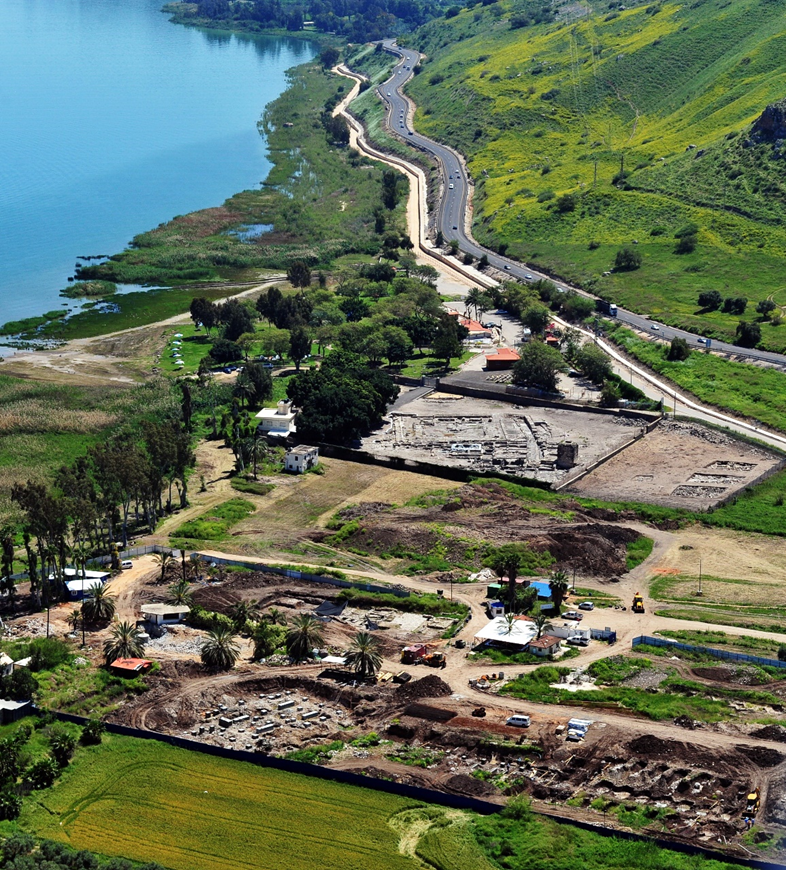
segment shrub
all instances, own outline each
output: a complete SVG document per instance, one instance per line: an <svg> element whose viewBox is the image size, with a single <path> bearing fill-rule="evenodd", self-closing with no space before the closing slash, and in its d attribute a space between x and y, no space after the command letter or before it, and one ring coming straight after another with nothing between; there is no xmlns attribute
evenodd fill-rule
<svg viewBox="0 0 786 870"><path fill-rule="evenodd" d="M698 304L701 308L709 311L716 310L722 305L723 299L719 291L715 290L701 292L698 297Z"/></svg>
<svg viewBox="0 0 786 870"><path fill-rule="evenodd" d="M76 737L61 724L55 724L50 730L48 737L52 755L55 761L60 768L66 767L69 763L75 749L77 741Z"/></svg>
<svg viewBox="0 0 786 870"><path fill-rule="evenodd" d="M752 322L740 321L737 328L736 333L737 342L744 347L755 347L759 342L761 338L761 327L758 323Z"/></svg>
<svg viewBox="0 0 786 870"><path fill-rule="evenodd" d="M39 790L50 787L54 782L59 772L58 766L54 759L46 757L40 760L34 764L29 768L25 777L25 781L31 788Z"/></svg>
<svg viewBox="0 0 786 870"><path fill-rule="evenodd" d="M537 201L542 203L551 200L555 198L555 193L550 190L546 190L538 194Z"/></svg>
<svg viewBox="0 0 786 870"><path fill-rule="evenodd" d="M51 670L61 664L67 662L70 656L70 649L66 643L54 637L38 638L31 642L29 654L31 658L30 667L31 671Z"/></svg>
<svg viewBox="0 0 786 870"><path fill-rule="evenodd" d="M619 250L615 257L614 268L618 271L632 271L640 268L642 263L642 257L641 253L631 248L626 247Z"/></svg>
<svg viewBox="0 0 786 870"><path fill-rule="evenodd" d="M99 719L92 719L83 727L80 738L80 742L84 745L96 745L101 743L103 734L105 730L105 724Z"/></svg>
<svg viewBox="0 0 786 870"><path fill-rule="evenodd" d="M671 342L668 353L667 359L670 361L683 361L689 358L691 352L686 340L680 337L675 337Z"/></svg>
<svg viewBox="0 0 786 870"><path fill-rule="evenodd" d="M559 197L556 203L556 208L559 213L567 213L575 211L578 202L578 198L576 194L566 194L560 197Z"/></svg>
<svg viewBox="0 0 786 870"><path fill-rule="evenodd" d="M696 249L698 239L696 234L688 234L679 238L674 250L674 253L680 255L691 253Z"/></svg>

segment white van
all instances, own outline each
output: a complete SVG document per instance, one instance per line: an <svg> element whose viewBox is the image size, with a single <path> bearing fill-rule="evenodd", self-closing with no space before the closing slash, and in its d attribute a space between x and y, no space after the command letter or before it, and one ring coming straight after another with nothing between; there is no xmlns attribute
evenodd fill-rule
<svg viewBox="0 0 786 870"><path fill-rule="evenodd" d="M133 562L130 560L125 560L121 562L121 569L125 570L133 568Z"/></svg>
<svg viewBox="0 0 786 870"><path fill-rule="evenodd" d="M516 714L509 717L506 721L506 725L517 727L530 727L530 715Z"/></svg>

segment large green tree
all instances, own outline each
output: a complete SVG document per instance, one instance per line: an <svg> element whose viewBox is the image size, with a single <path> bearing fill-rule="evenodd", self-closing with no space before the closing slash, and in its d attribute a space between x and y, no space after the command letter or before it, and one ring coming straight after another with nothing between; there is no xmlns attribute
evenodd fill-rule
<svg viewBox="0 0 786 870"><path fill-rule="evenodd" d="M378 639L368 632L359 632L353 640L346 658L346 663L362 680L375 676L381 665L382 657L380 644Z"/></svg>
<svg viewBox="0 0 786 870"><path fill-rule="evenodd" d="M344 351L334 351L327 356L320 370L312 369L301 373L289 383L288 395L301 411L297 423L299 435L307 440L326 441L332 443L343 443L359 437L362 433L379 425L389 405L400 392L388 375L368 366L360 356Z"/></svg>
<svg viewBox="0 0 786 870"><path fill-rule="evenodd" d="M515 364L513 370L513 382L519 385L541 389L548 392L557 392L558 373L567 371L567 366L558 349L549 346L538 340L530 340L520 351L520 358Z"/></svg>
<svg viewBox="0 0 786 870"><path fill-rule="evenodd" d="M107 665L119 658L140 658L144 652L144 644L139 631L135 625L127 621L119 623L112 628L110 639L104 643L104 654Z"/></svg>
<svg viewBox="0 0 786 870"><path fill-rule="evenodd" d="M203 664L214 670L228 670L233 667L240 653L239 647L235 641L236 636L232 629L228 626L219 625L216 629L208 633L208 637L202 644L200 653Z"/></svg>
<svg viewBox="0 0 786 870"><path fill-rule="evenodd" d="M286 646L289 656L297 661L310 657L312 650L320 645L323 639L320 622L313 616L309 614L304 614L294 618L286 634Z"/></svg>

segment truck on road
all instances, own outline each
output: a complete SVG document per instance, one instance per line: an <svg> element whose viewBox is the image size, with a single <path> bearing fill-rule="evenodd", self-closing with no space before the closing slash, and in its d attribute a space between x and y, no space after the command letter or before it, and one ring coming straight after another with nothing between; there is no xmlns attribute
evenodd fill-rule
<svg viewBox="0 0 786 870"><path fill-rule="evenodd" d="M601 299L596 299L596 309L607 316L613 317L617 317L617 305L609 301Z"/></svg>

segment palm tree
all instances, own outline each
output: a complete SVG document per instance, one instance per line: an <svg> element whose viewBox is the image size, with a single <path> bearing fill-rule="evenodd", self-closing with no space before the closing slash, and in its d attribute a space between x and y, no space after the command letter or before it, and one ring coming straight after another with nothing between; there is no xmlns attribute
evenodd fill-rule
<svg viewBox="0 0 786 870"><path fill-rule="evenodd" d="M144 651L144 643L141 638L139 629L130 622L124 621L113 627L110 639L104 643L104 653L107 665L120 658L138 658L142 656Z"/></svg>
<svg viewBox="0 0 786 870"><path fill-rule="evenodd" d="M319 621L313 616L308 613L294 618L286 636L286 646L288 654L292 659L301 660L310 656L312 649L322 643L322 634Z"/></svg>
<svg viewBox="0 0 786 870"><path fill-rule="evenodd" d="M508 613L505 617L506 633L510 635L513 631L516 623L515 614L513 613Z"/></svg>
<svg viewBox="0 0 786 870"><path fill-rule="evenodd" d="M201 571L202 563L202 558L198 552L192 552L189 556L189 563L191 576L195 579L198 578Z"/></svg>
<svg viewBox="0 0 786 870"><path fill-rule="evenodd" d="M153 554L153 561L161 567L161 575L160 582L164 583L166 571L175 561L172 555L168 553L162 552Z"/></svg>
<svg viewBox="0 0 786 870"><path fill-rule="evenodd" d="M533 621L537 629L537 640L541 637L544 631L551 630L553 627L548 617L541 611L533 617Z"/></svg>
<svg viewBox="0 0 786 870"><path fill-rule="evenodd" d="M477 306L479 298L482 293L480 288L475 287L469 290L465 299L465 312L470 313L474 307L477 317Z"/></svg>
<svg viewBox="0 0 786 870"><path fill-rule="evenodd" d="M67 621L75 633L82 618L82 612L78 609L74 609L68 617Z"/></svg>
<svg viewBox="0 0 786 870"><path fill-rule="evenodd" d="M275 631L270 623L264 621L260 621L255 625L251 634L251 638L254 644L254 650L253 657L255 660L269 657L275 652L279 645L281 640L279 632Z"/></svg>
<svg viewBox="0 0 786 870"><path fill-rule="evenodd" d="M81 572L81 576L85 578L86 566L86 562L90 555L92 550L91 546L86 541L78 541L72 546L71 551L73 560L78 572Z"/></svg>
<svg viewBox="0 0 786 870"><path fill-rule="evenodd" d="M377 638L367 632L359 632L352 642L349 653L346 657L346 664L353 669L362 680L375 676L381 665L382 657L380 650L380 644Z"/></svg>
<svg viewBox="0 0 786 870"><path fill-rule="evenodd" d="M563 570L552 571L549 584L551 597L556 614L559 615L561 606L568 593L569 587L568 575Z"/></svg>
<svg viewBox="0 0 786 870"><path fill-rule="evenodd" d="M253 602L241 600L234 605L229 613L232 620L236 631L241 631L249 621L256 621L258 614L258 606Z"/></svg>
<svg viewBox="0 0 786 870"><path fill-rule="evenodd" d="M279 609L275 607L272 607L261 617L265 620L274 625L286 625L287 623L286 615ZM257 602L257 607L260 607L260 602Z"/></svg>
<svg viewBox="0 0 786 870"><path fill-rule="evenodd" d="M115 597L108 592L109 584L105 585L99 583L89 588L82 606L82 612L86 620L92 623L108 622L114 616L116 607L115 601Z"/></svg>
<svg viewBox="0 0 786 870"><path fill-rule="evenodd" d="M201 659L204 665L214 670L227 670L233 667L239 655L239 648L235 641L236 635L229 627L219 625L216 629L208 633L208 637L201 646Z"/></svg>
<svg viewBox="0 0 786 870"><path fill-rule="evenodd" d="M191 591L191 584L186 580L182 578L169 586L168 591L167 603L175 605L191 606L193 598L193 594Z"/></svg>

